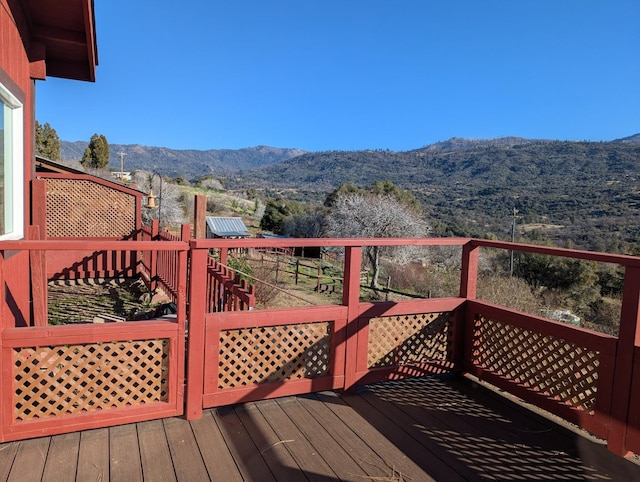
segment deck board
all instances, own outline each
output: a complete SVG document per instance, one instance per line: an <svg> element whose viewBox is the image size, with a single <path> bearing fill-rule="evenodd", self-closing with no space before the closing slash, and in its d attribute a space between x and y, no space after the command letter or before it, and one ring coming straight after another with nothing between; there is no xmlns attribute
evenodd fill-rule
<svg viewBox="0 0 640 482"><path fill-rule="evenodd" d="M0 445L0 480L3 481L7 480L8 477L13 465L18 449L20 446L20 442L11 442Z"/></svg>
<svg viewBox="0 0 640 482"><path fill-rule="evenodd" d="M362 469L368 477L372 478L383 477L386 473L379 468L384 466L384 462L373 449L352 430L330 409L314 395L306 395L297 397L299 403L309 414L313 418L330 433L335 442L336 447L348 454Z"/></svg>
<svg viewBox="0 0 640 482"><path fill-rule="evenodd" d="M342 394L330 391L241 404L205 411L202 419L190 421L178 417L69 434L0 444L0 480L24 482L47 481L184 481L199 480L240 481L324 481L391 480L403 482L437 480L640 480L640 465L612 455L600 440L588 436L567 424L465 378L433 377L382 383L358 388L354 393Z"/></svg>
<svg viewBox="0 0 640 482"><path fill-rule="evenodd" d="M315 419L309 413L299 402L297 398L292 397L278 400L278 405L299 431L305 435L315 454L319 454L340 480L351 481L366 479L368 475L358 463L345 451L339 445L331 434L332 426L324 426Z"/></svg>
<svg viewBox="0 0 640 482"><path fill-rule="evenodd" d="M66 480L74 480L76 473L79 453L80 439L80 432L52 436L47 456L42 479L43 482L56 482Z"/></svg>
<svg viewBox="0 0 640 482"><path fill-rule="evenodd" d="M238 470L236 463L216 422L215 415L215 411L206 411L201 419L191 421L190 423L200 451L210 478L216 480L223 480L229 482L242 482L242 478Z"/></svg>
<svg viewBox="0 0 640 482"><path fill-rule="evenodd" d="M81 432L79 452L77 468L76 480L99 481L105 481L110 480L109 428L102 428Z"/></svg>
<svg viewBox="0 0 640 482"><path fill-rule="evenodd" d="M48 453L51 437L45 437L43 438L31 439L20 442L14 461L13 465L7 480L10 482L21 482L41 480Z"/></svg>
<svg viewBox="0 0 640 482"><path fill-rule="evenodd" d="M142 482L143 478L136 424L129 424L109 428L110 478L115 481L120 480L130 482Z"/></svg>
<svg viewBox="0 0 640 482"><path fill-rule="evenodd" d="M161 482L173 482L177 480L169 447L164 427L162 420L156 420L139 423L137 428L143 476L144 480L149 480Z"/></svg>
<svg viewBox="0 0 640 482"><path fill-rule="evenodd" d="M285 480L293 482L301 482L309 480L305 477L303 472L299 470L297 463L287 448L287 444L292 442L286 440L282 440L274 430L261 412L257 407L255 403L248 403L235 407L235 412L250 436L276 480Z"/></svg>
<svg viewBox="0 0 640 482"><path fill-rule="evenodd" d="M223 407L217 410L217 419L220 430L228 444L229 449L233 455L243 480L256 481L276 481L269 467L233 407Z"/></svg>
<svg viewBox="0 0 640 482"><path fill-rule="evenodd" d="M318 399L322 401L356 434L371 447L384 463L383 466L378 467L384 474L382 478L388 478L392 480L394 476L402 476L409 480L427 481L436 479L404 453L397 444L398 440L392 440L388 438L366 420L366 413L360 412L347 402L348 399L352 401L360 397L344 396L342 397L332 392L318 393ZM435 460L433 462L436 468L439 461ZM378 411L371 411L372 414L377 415ZM393 428L393 424L388 424L389 428Z"/></svg>
<svg viewBox="0 0 640 482"><path fill-rule="evenodd" d="M187 482L201 480L207 480L209 477L205 464L203 460L190 424L186 420L174 417L165 419L163 421L177 480Z"/></svg>

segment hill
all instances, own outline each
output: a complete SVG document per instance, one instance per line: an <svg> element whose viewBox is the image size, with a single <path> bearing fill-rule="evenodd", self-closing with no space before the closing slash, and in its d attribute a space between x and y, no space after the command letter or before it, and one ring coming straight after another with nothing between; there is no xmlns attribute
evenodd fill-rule
<svg viewBox="0 0 640 482"><path fill-rule="evenodd" d="M375 151L334 151L305 154L276 164L239 172L228 177L228 187L236 189L255 189L273 197L281 194L295 199L322 202L326 194L345 181L361 186L368 185L375 181L388 179L398 186L411 191L423 202L437 234L444 235L496 236L500 239L509 239L513 208L518 208L520 215L521 235L526 241L548 236L558 244L605 251L620 252L636 244L640 231L640 142L571 142L515 139L507 142L449 141L449 146L427 147L407 152Z"/></svg>
<svg viewBox="0 0 640 482"><path fill-rule="evenodd" d="M223 176L244 169L248 169L276 163L298 156L306 152L299 149L281 148L260 146L241 149L183 150L137 145L128 145L110 144L110 156L109 169L120 171L120 151L125 153L124 161L126 171L141 170L154 171L170 177L181 177L192 180L206 175ZM61 158L68 161L80 161L88 142L73 142L61 141Z"/></svg>

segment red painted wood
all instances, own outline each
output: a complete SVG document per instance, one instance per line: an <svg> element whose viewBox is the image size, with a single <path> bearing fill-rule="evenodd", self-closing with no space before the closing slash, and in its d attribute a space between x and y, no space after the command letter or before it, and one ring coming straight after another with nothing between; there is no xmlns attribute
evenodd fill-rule
<svg viewBox="0 0 640 482"><path fill-rule="evenodd" d="M470 243L468 243L463 246L462 255L461 278L460 285L460 298L475 299L476 297L476 293L478 277L478 267L479 247L475 246Z"/></svg>
<svg viewBox="0 0 640 482"><path fill-rule="evenodd" d="M197 249L240 248L275 248L304 247L342 247L385 246L461 246L470 241L470 238L288 238L284 239L270 238L223 239L218 238L214 239L194 239L192 246Z"/></svg>
<svg viewBox="0 0 640 482"><path fill-rule="evenodd" d="M157 338L170 338L178 335L179 325L176 321L143 320L134 322L99 324L76 324L39 327L9 328L2 331L1 339L4 347L46 346L53 345L91 343L125 340L141 340Z"/></svg>
<svg viewBox="0 0 640 482"><path fill-rule="evenodd" d="M368 339L360 334L358 329L360 286L360 275L362 263L362 248L359 246L346 246L345 251L344 270L343 303L347 308L346 325L345 356L345 378L344 389L348 390L354 387L357 382L357 367L356 362L359 350L368 343Z"/></svg>
<svg viewBox="0 0 640 482"><path fill-rule="evenodd" d="M368 303L359 303L358 308L358 317L372 318L384 316L392 316L413 314L447 312L452 311L462 306L465 300L461 298L429 298L431 299L407 300L390 302Z"/></svg>
<svg viewBox="0 0 640 482"><path fill-rule="evenodd" d="M246 387L225 389L209 394L205 394L203 398L204 406L211 407L252 401L322 391L342 388L344 383L341 377L321 376L314 378L252 385Z"/></svg>
<svg viewBox="0 0 640 482"><path fill-rule="evenodd" d="M205 316L207 293L206 275L208 251L203 249L193 249L191 253L191 261L189 287L189 297L190 303L188 349L187 370L186 403L185 416L189 419L201 418L203 405L205 354ZM191 241L193 247L194 240Z"/></svg>
<svg viewBox="0 0 640 482"><path fill-rule="evenodd" d="M45 253L42 251L29 251L30 257L31 285L31 289L33 326L46 326L48 323L48 293L47 286ZM40 226L28 226L28 235L30 239L41 239Z"/></svg>
<svg viewBox="0 0 640 482"><path fill-rule="evenodd" d="M640 320L640 267L632 266L627 266L625 272L618 347L613 385L614 395L611 410L611 426L608 438L609 442L608 446L611 451L622 456L628 455L629 450L626 444L627 430L627 422L629 415L631 400L630 388L632 384L633 376L634 354L636 348L640 343L640 331L638 327ZM637 402L638 396L634 396Z"/></svg>
<svg viewBox="0 0 640 482"><path fill-rule="evenodd" d="M467 311L473 314L479 314L493 320L558 338L610 355L616 355L616 337L579 327L569 325L537 316L524 313L482 301L470 300L467 303Z"/></svg>

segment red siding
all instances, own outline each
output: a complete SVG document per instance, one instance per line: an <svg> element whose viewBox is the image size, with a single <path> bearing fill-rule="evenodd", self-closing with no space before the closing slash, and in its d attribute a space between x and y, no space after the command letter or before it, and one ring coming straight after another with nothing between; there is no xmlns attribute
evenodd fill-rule
<svg viewBox="0 0 640 482"><path fill-rule="evenodd" d="M30 203L29 188L33 166L33 146L34 106L34 83L30 76L30 65L27 53L21 37L16 26L25 24L20 12L16 12L7 8L6 0L2 0L0 11L0 81L17 97L24 103L24 144L23 148L25 173L24 186L24 207L25 225L29 224ZM29 287L29 256L22 253L7 257L6 261L8 292L12 299L7 298L7 303L3 308L2 318L4 323L10 323L15 319L18 323L21 317L30 318Z"/></svg>

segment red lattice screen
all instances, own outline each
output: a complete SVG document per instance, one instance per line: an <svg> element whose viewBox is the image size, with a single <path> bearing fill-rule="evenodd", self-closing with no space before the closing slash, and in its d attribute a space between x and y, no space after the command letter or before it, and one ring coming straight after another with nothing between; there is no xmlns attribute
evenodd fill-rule
<svg viewBox="0 0 640 482"><path fill-rule="evenodd" d="M26 420L103 409L107 409L167 400L167 380L169 343L166 339L70 345L43 347L27 347L14 349L14 381L14 420Z"/></svg>
<svg viewBox="0 0 640 482"><path fill-rule="evenodd" d="M558 400L572 407L592 411L595 406L599 363L599 353L567 341L478 316L474 324L472 363L496 375Z"/></svg>
<svg viewBox="0 0 640 482"><path fill-rule="evenodd" d="M369 321L368 364L369 368L399 365L406 365L437 360L446 361L449 353L450 313L430 313L373 318Z"/></svg>
<svg viewBox="0 0 640 482"><path fill-rule="evenodd" d="M123 237L131 234L136 228L136 198L132 195L89 180L79 179L47 179L47 237Z"/></svg>
<svg viewBox="0 0 640 482"><path fill-rule="evenodd" d="M314 323L255 328L248 328L222 331L220 335L220 362L218 382L218 388L228 388L268 382L282 381L314 377L327 374L329 370L331 322Z"/></svg>

